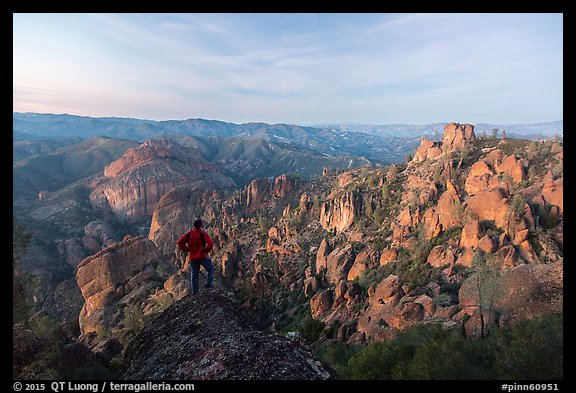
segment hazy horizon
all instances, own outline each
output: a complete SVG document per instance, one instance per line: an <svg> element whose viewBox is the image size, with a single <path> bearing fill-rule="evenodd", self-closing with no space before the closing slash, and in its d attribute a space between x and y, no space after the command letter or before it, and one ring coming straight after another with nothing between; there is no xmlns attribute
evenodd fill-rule
<svg viewBox="0 0 576 393"><path fill-rule="evenodd" d="M55 113L25 112L13 111L13 113L24 114L52 115L57 116L63 115L65 116L86 117L98 119L128 119L146 121L152 121L156 122L171 121L201 120L214 121L237 124L261 123L272 124L286 124L313 127L328 125L343 125L352 126L356 125L361 126L381 126L404 125L420 126L439 123L448 123L453 122L448 120L432 122L412 123L381 123L339 122L328 122L309 124L304 124L285 122L281 122L269 123L261 121L248 121L239 123L222 119L218 119L194 117L179 118L155 119L135 117L125 116L94 116L69 113ZM548 123L563 122L563 119L556 119L558 120L544 121L539 121L531 123L522 123L518 122L514 123L496 123L484 121L475 122L469 124L488 124L511 125L522 125L541 124ZM453 120L455 122L459 121Z"/></svg>
<svg viewBox="0 0 576 393"><path fill-rule="evenodd" d="M471 123L530 124L563 120L563 14L169 14L17 14L13 15L13 112L66 113L78 116L134 118L159 121L198 118L237 123L262 122L306 125L325 124L425 124L454 121Z"/></svg>

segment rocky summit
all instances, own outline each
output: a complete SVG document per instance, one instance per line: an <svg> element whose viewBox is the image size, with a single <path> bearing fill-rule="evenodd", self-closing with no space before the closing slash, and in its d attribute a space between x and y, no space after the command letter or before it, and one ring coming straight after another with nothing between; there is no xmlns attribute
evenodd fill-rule
<svg viewBox="0 0 576 393"><path fill-rule="evenodd" d="M139 379L218 380L222 379L235 380L316 380L338 379L337 374L328 366L319 361L311 351L300 344L297 339L291 339L269 332L258 330L250 312L242 307L238 302L224 294L221 290L215 288L204 290L194 296L188 297L171 306L145 327L131 342L124 354L124 379Z"/></svg>

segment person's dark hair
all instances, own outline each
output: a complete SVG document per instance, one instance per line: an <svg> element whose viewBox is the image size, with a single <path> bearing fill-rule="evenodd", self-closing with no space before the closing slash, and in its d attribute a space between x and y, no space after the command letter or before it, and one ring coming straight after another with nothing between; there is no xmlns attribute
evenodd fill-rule
<svg viewBox="0 0 576 393"><path fill-rule="evenodd" d="M203 221L199 218L195 220L193 224L194 227L199 230L201 229L203 225Z"/></svg>

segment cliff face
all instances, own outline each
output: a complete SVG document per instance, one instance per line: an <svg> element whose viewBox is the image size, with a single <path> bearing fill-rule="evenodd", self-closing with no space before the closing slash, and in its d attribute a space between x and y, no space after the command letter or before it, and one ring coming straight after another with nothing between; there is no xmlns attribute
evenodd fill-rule
<svg viewBox="0 0 576 393"><path fill-rule="evenodd" d="M162 196L172 189L178 186L188 186L192 188L209 189L228 188L236 186L234 181L224 174L218 167L205 161L194 148L180 145L168 139L160 139L147 141L138 147L130 149L119 159L106 166L104 173L105 179L93 192L93 199L97 199L98 195L102 195L110 209L116 214L131 219L152 215Z"/></svg>
<svg viewBox="0 0 576 393"><path fill-rule="evenodd" d="M361 202L356 194L348 192L338 197L324 203L320 215L320 222L323 228L330 230L335 229L340 232L344 231L350 227L358 216L358 206Z"/></svg>
<svg viewBox="0 0 576 393"><path fill-rule="evenodd" d="M262 380L315 380L338 379L337 374L317 359L313 353L298 342L276 334L256 329L254 320L249 311L242 308L240 304L217 289L202 290L198 295L184 299L170 307L149 324L134 338L125 351L123 375L125 379L130 379L229 380L251 379Z"/></svg>
<svg viewBox="0 0 576 393"><path fill-rule="evenodd" d="M168 263L167 259L156 247L153 242L141 236L137 237L128 237L83 260L77 267L76 280L84 299L84 304L79 316L79 322L81 333L85 336L91 333L107 332L121 338L122 323L126 318L131 307L138 317L146 313L145 310L152 311L154 307L161 304L161 297L169 302L173 296L163 288L168 275L176 272L175 267Z"/></svg>

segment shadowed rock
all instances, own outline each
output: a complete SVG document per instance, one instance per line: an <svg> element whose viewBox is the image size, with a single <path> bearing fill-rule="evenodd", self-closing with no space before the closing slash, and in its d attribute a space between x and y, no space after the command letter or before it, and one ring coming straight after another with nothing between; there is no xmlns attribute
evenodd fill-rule
<svg viewBox="0 0 576 393"><path fill-rule="evenodd" d="M173 305L145 327L131 342L125 351L123 375L127 379L152 379L213 380L220 379L243 380L307 380L338 379L337 374L319 361L312 352L298 342L276 334L257 330L252 315L234 300L228 297L218 289L207 289L194 296L186 298Z"/></svg>

